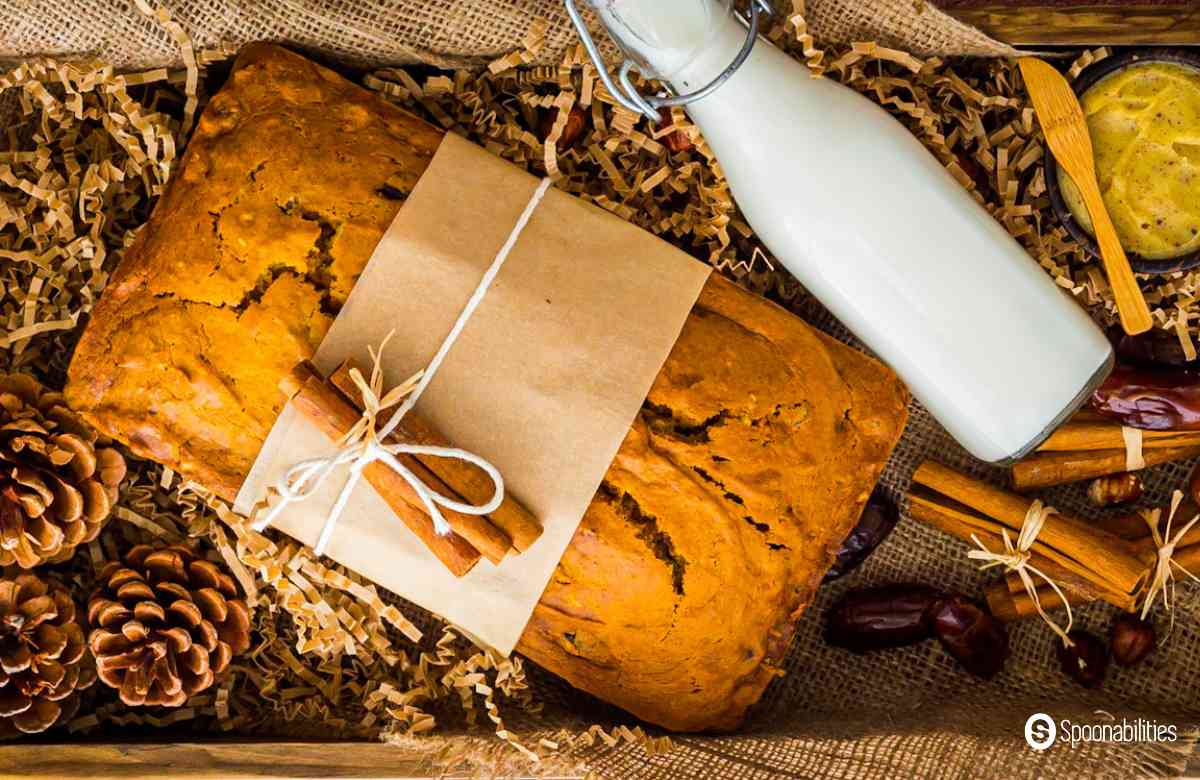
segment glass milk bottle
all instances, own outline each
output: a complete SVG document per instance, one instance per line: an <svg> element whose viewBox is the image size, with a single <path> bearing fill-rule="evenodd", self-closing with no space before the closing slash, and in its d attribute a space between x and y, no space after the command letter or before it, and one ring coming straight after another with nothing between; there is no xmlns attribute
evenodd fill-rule
<svg viewBox="0 0 1200 780"><path fill-rule="evenodd" d="M813 78L808 69L760 38L756 43L726 3L715 0L589 0L612 35L638 68L670 85L720 161L735 199L753 228L782 264L852 331L899 374L919 400L966 449L983 460L1004 463L1028 453L1081 404L1112 368L1112 349L1098 327L901 124L865 97L827 78ZM622 98L650 115L664 100L647 105L625 78Z"/></svg>

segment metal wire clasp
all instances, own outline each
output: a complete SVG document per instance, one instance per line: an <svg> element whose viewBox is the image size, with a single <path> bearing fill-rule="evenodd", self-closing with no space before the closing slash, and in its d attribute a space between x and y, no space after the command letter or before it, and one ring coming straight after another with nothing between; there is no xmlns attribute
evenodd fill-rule
<svg viewBox="0 0 1200 780"><path fill-rule="evenodd" d="M687 94L671 96L646 96L639 93L633 83L631 74L637 69L636 63L628 59L622 64L618 74L620 87L613 80L574 0L564 0L567 12L578 33L582 43L596 67L602 82L617 103L628 110L639 113L656 122L660 121L660 108L680 106L699 100L713 93L737 71L749 56L757 39L760 16L770 16L773 11L769 0L750 0L748 11L743 18L748 28L747 40L731 64L711 82L704 87Z"/></svg>

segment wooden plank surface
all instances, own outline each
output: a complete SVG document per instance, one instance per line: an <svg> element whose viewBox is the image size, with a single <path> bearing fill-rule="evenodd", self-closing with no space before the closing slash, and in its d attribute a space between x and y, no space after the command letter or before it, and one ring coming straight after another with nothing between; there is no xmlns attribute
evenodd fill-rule
<svg viewBox="0 0 1200 780"><path fill-rule="evenodd" d="M46 743L0 744L0 778L122 778L128 780L179 778L190 780L292 780L296 778L369 778L373 780L410 780L438 775L436 768L402 749L378 743L358 742L283 742L211 742L207 743L158 743L130 744Z"/></svg>
<svg viewBox="0 0 1200 780"><path fill-rule="evenodd" d="M1200 45L1200 2L1153 5L1016 5L1009 3L989 2L967 6L954 5L943 9L950 15L1002 41L1015 45Z"/></svg>

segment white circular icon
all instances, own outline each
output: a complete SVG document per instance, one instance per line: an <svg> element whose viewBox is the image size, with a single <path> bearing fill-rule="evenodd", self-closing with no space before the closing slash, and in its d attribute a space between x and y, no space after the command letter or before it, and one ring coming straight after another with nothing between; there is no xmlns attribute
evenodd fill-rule
<svg viewBox="0 0 1200 780"><path fill-rule="evenodd" d="M1054 721L1049 715L1042 713L1035 713L1026 720L1024 731L1025 740L1034 751L1042 751L1053 745L1056 739L1057 729Z"/></svg>

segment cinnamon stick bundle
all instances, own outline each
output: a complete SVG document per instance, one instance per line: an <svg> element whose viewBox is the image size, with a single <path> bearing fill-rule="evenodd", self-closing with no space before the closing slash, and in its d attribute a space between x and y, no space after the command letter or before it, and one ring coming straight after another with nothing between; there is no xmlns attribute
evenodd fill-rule
<svg viewBox="0 0 1200 780"><path fill-rule="evenodd" d="M488 476L474 465L450 458L410 458L419 462L421 469L431 471L442 482L468 502L478 505L490 500L495 488ZM512 546L519 552L525 552L540 536L543 528L533 514L510 495L506 494L501 505L487 517L511 539ZM403 418L391 437L393 441L430 446L447 447L452 446L446 437L413 410ZM361 395L351 376L351 369L357 368L352 361L346 360L329 376L329 382L342 393L348 401L361 410Z"/></svg>
<svg viewBox="0 0 1200 780"><path fill-rule="evenodd" d="M1128 547L1125 541L1069 515L1059 513L1047 517L1035 546L1045 557L1052 558L1050 551L1058 555L1056 562L1072 561L1071 569L1100 588L1119 594L1134 594L1147 575L1146 566ZM913 483L927 488L982 515L1018 533L1032 504L1029 498L1005 491L931 461L926 461L919 466L913 476Z"/></svg>
<svg viewBox="0 0 1200 780"><path fill-rule="evenodd" d="M1014 575L1009 575L985 589L986 599L992 614L1002 621L1010 622L1027 618L1038 613L1031 597L1022 588L1020 592L1013 592L1013 583ZM1200 544L1192 544L1186 547L1178 548L1173 558L1177 563L1193 573L1200 572ZM1037 591L1042 608L1048 610L1062 608L1063 602L1056 592L1046 584L1038 584ZM1078 590L1073 587L1059 583L1061 588L1067 597L1067 601L1072 607L1086 604L1097 600L1089 594Z"/></svg>
<svg viewBox="0 0 1200 780"><path fill-rule="evenodd" d="M918 491L908 493L910 516L946 532L974 546L976 539L992 552L1003 552L1002 524L960 507L947 504L945 499ZM1048 576L1064 590L1069 588L1090 600L1102 599L1121 609L1131 609L1135 600L1131 594L1118 590L1080 563L1039 541L1030 548L1030 564ZM1016 534L1009 532L1009 538L1015 542ZM1020 577L1010 574L1018 583Z"/></svg>
<svg viewBox="0 0 1200 780"><path fill-rule="evenodd" d="M363 476L398 517L455 576L463 576L472 569L481 557L480 551L455 531L445 536L438 534L429 515L425 512L417 497L416 504L409 500L408 495L416 496L411 487L398 473L378 461L363 469ZM322 380L310 363L298 364L280 383L280 388L300 413L314 424L332 441L336 441L358 422L361 414L341 398L340 394Z"/></svg>
<svg viewBox="0 0 1200 780"><path fill-rule="evenodd" d="M1017 576L1011 573L986 589L986 597L993 614L1002 620L1009 621L1023 619L1037 614L1036 607ZM1156 565L1158 552L1146 521L1135 513L1098 519L1096 524L1132 543L1131 547L1140 557L1149 569ZM1178 564L1191 571L1198 571L1200 566L1200 525L1190 530L1180 539L1173 558ZM1067 603L1074 607L1097 600L1097 595L1073 582L1056 579L1067 598ZM1187 499L1180 506L1172 523L1172 535L1192 519L1200 509L1192 500ZM1064 602L1053 589L1043 583L1036 588L1043 610L1061 608ZM1164 516L1159 523L1162 531L1166 533Z"/></svg>

